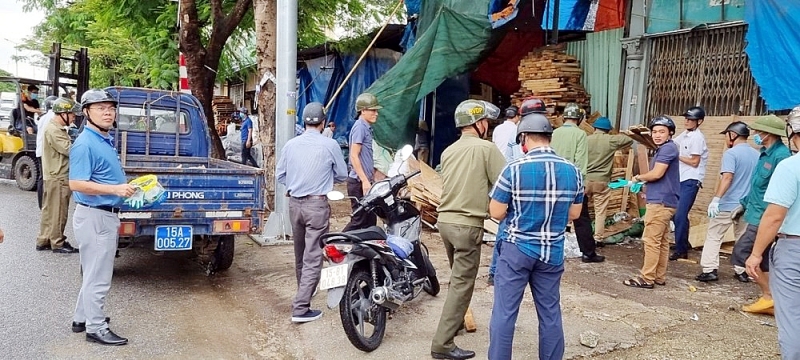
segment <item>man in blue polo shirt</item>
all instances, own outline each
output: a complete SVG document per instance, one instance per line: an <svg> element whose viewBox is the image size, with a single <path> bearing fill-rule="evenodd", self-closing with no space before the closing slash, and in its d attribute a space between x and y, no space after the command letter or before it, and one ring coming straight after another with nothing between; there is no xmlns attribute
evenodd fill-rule
<svg viewBox="0 0 800 360"><path fill-rule="evenodd" d="M371 126L377 121L378 111L382 108L373 94L363 93L357 97L355 108L358 118L350 130L349 149L350 170L347 185L348 195L356 199L364 197L371 187L374 180L374 167L373 134ZM376 225L377 221L376 215L366 211L361 211L360 213L353 215L350 221L345 227L343 231L347 231L361 229ZM358 206L358 202L351 198L351 206L354 211Z"/></svg>
<svg viewBox="0 0 800 360"><path fill-rule="evenodd" d="M501 241L510 242L500 247L495 276L495 293L490 325L490 340L488 358L495 360L511 359L513 340L519 308L525 288L530 284L539 321L539 359L562 359L564 352L564 338L560 304L560 282L564 269L564 235L568 221L578 218L581 212L584 195L584 186L580 170L567 160L557 155L550 145L553 129L547 118L540 114L524 115L518 127L518 142L521 136L528 152L525 156L508 164L503 170L490 194L489 210L491 217L499 220L507 219L506 237Z"/></svg>
<svg viewBox="0 0 800 360"><path fill-rule="evenodd" d="M253 143L252 135L253 126L251 118L247 115L247 111L245 108L241 108L239 112L242 119L242 125L241 123L240 133L242 145L242 164L247 165L249 161L254 167L259 167L256 161L252 155L251 151Z"/></svg>
<svg viewBox="0 0 800 360"><path fill-rule="evenodd" d="M126 177L108 132L113 126L116 116L117 101L106 91L99 89L91 89L82 95L82 108L87 120L84 130L75 141L70 150L69 163L69 184L77 204L73 217L73 227L80 255L83 279L77 302L72 325L73 332L86 331L86 340L105 345L124 345L128 340L118 336L108 328L108 319L104 314L104 305L111 283L120 222L118 217L119 207L125 198L134 194L135 188L126 183Z"/></svg>

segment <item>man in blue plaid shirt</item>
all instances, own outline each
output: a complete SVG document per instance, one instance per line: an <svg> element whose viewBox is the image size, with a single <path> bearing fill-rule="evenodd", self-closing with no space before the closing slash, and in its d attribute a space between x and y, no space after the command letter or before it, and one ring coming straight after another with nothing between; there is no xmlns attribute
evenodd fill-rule
<svg viewBox="0 0 800 360"><path fill-rule="evenodd" d="M584 194L584 186L580 170L565 159L557 155L549 145L553 130L548 119L540 114L531 114L522 118L518 128L518 141L523 141L528 151L525 156L512 162L505 167L490 194L489 212L493 218L507 222L506 235L503 241L510 242L500 248L495 278L494 302L490 324L490 343L488 356L490 360L511 358L515 325L525 287L530 284L539 321L539 359L562 359L564 352L564 339L560 303L560 282L564 269L564 235L567 223L580 215Z"/></svg>

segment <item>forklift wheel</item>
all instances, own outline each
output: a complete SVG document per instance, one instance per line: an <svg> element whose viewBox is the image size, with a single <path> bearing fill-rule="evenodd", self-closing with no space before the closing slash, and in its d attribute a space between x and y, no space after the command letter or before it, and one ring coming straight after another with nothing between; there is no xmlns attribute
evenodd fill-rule
<svg viewBox="0 0 800 360"><path fill-rule="evenodd" d="M40 171L34 159L27 155L22 155L16 162L14 168L14 174L17 186L21 189L27 191L31 191L36 190L38 176Z"/></svg>

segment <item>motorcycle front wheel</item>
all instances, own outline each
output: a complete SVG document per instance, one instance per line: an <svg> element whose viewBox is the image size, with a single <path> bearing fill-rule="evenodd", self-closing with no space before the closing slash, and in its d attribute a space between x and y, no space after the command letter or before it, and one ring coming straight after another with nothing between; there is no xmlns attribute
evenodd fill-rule
<svg viewBox="0 0 800 360"><path fill-rule="evenodd" d="M440 291L440 284L437 277L435 268L430 260L428 251L427 247L422 244L423 256L423 260L426 267L427 273L427 278L423 285L423 290L427 293L432 296L437 296Z"/></svg>
<svg viewBox="0 0 800 360"><path fill-rule="evenodd" d="M344 294L339 305L341 319L344 330L350 342L358 349L367 352L371 352L380 346L385 332L387 316L386 309L372 302L370 296L373 286L371 275L368 270L361 268L353 270L346 285Z"/></svg>

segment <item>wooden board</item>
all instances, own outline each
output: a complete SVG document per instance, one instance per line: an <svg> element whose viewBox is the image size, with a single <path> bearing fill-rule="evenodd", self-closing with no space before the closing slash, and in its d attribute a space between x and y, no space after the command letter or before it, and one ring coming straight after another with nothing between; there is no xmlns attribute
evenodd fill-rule
<svg viewBox="0 0 800 360"><path fill-rule="evenodd" d="M690 227L689 232L689 241L692 247L698 247L703 246L707 236L708 226L708 222L696 225ZM733 242L736 240L734 236L734 230L732 225L725 234L722 239L722 243Z"/></svg>
<svg viewBox="0 0 800 360"><path fill-rule="evenodd" d="M465 327L466 332L474 332L478 329L477 328L471 308L468 307L467 311L464 317L464 321Z"/></svg>

